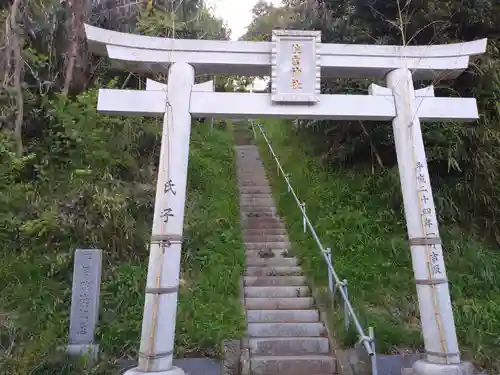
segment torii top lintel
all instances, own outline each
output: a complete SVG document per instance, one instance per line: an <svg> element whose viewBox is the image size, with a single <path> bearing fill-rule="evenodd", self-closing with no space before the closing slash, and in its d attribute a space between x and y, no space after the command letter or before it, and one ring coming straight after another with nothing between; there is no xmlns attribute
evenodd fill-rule
<svg viewBox="0 0 500 375"><path fill-rule="evenodd" d="M170 63L184 61L194 66L197 73L226 74L253 76L270 76L274 42L266 42L172 39L146 36L117 32L88 25L84 25L89 47L92 53L111 58L116 67L129 71L148 73L165 72ZM320 59L322 77L343 77L360 78L367 77L382 78L390 71L405 66L412 70L415 79L454 79L468 66L470 58L483 54L486 49L487 39L475 41L443 45L417 46L396 46L317 43L316 51Z"/></svg>

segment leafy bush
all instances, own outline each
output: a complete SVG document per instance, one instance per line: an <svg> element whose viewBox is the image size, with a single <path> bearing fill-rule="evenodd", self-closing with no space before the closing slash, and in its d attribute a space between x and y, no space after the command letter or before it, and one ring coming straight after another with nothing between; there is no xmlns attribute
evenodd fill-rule
<svg viewBox="0 0 500 375"><path fill-rule="evenodd" d="M110 373L114 361L120 358L137 355L142 317L148 252L162 121L101 116L95 112L96 91L92 90L71 100L61 96L44 101L40 114L40 123L44 125L37 136L33 135L28 143L26 156L18 157L11 148L12 143L6 134L0 132L0 234L2 263L0 267L0 307L0 343L5 349L2 365L9 374L27 374L36 367L39 374L61 374L72 373L93 374ZM242 331L242 313L239 301L239 278L243 265L243 251L239 225L239 208L234 168L231 133L227 130L209 130L208 125L193 126L189 173L189 186L185 225L186 241L183 246L182 280L176 340L176 355L198 354L215 356L220 354L220 345L223 339L239 336ZM103 363L89 371L77 363L72 364L53 351L66 342L69 319L73 253L76 248L100 248L104 250L101 314L97 337L105 354Z"/></svg>
<svg viewBox="0 0 500 375"><path fill-rule="evenodd" d="M301 136L293 133L289 123L268 121L264 123L266 132L286 172L290 174L292 184L300 200L306 203L307 212L324 246L332 248L334 265L339 276L348 280L349 294L365 328L371 325L375 328L377 351L384 353L400 352L407 349L420 350L423 346L410 252L408 246L398 172L393 170L376 173L360 168L354 169L326 166L313 152L314 143L307 144ZM500 366L497 334L500 330L500 281L498 277L500 269L500 254L482 238L454 225L441 224L440 232L443 238L443 248L460 347L463 357L498 373ZM259 136L259 146L268 171L280 212L285 219L296 252L309 279L320 291L327 286L327 270L323 257L309 232L304 234L302 228L302 215L287 188L282 177L277 175L274 161L267 150L267 146ZM334 316L336 334L350 340L350 332L343 332L343 315Z"/></svg>

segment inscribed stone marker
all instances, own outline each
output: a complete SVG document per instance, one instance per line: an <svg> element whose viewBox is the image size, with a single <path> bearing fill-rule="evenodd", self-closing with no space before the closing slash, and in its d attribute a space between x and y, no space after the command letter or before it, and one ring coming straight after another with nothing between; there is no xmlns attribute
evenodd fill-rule
<svg viewBox="0 0 500 375"><path fill-rule="evenodd" d="M71 309L70 320L69 345L88 345L93 344L95 331L98 319L102 260L102 250L94 249L77 249L75 253L73 279Z"/></svg>

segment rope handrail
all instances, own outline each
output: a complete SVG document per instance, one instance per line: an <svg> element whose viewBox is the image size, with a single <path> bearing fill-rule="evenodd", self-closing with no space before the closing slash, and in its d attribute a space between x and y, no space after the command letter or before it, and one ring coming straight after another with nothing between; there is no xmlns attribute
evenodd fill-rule
<svg viewBox="0 0 500 375"><path fill-rule="evenodd" d="M257 123L257 126L267 145L269 150L276 162L278 170L283 175L289 191L294 198L303 216L304 222L307 226L315 241L321 251L329 272L335 283L335 290L330 284L330 290L333 294L336 289L338 289L343 300L346 311L346 319L351 318L354 324L366 351L371 358L372 364L372 374L377 375L376 356L373 329L369 327L369 335L366 335L362 326L349 300L346 287L347 281L341 280L335 271L331 259L331 250L324 247L305 210L305 203L301 203L290 182L289 176L284 170L263 129L261 124ZM250 120L255 137L254 121ZM337 288L338 285L342 287Z"/></svg>

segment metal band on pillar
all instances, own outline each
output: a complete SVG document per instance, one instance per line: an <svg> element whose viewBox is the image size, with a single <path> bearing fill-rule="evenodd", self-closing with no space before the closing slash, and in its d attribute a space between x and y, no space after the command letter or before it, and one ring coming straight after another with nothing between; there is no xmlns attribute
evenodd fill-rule
<svg viewBox="0 0 500 375"><path fill-rule="evenodd" d="M178 284L177 286L173 287L165 288L146 288L146 293L150 294L154 294L158 295L167 294L177 293L179 288Z"/></svg>
<svg viewBox="0 0 500 375"><path fill-rule="evenodd" d="M154 354L146 354L142 352L140 352L138 353L139 357L150 360L163 358L173 355L173 351L169 351L165 352L162 352Z"/></svg>
<svg viewBox="0 0 500 375"><path fill-rule="evenodd" d="M169 246L172 244L182 244L183 239L183 235L171 234L160 234L158 235L152 235L151 238L151 244L168 244Z"/></svg>
<svg viewBox="0 0 500 375"><path fill-rule="evenodd" d="M444 284L448 283L448 280L446 279L417 279L415 280L417 285L435 285Z"/></svg>
<svg viewBox="0 0 500 375"><path fill-rule="evenodd" d="M409 244L413 246L418 246L437 245L441 245L442 243L440 238L438 237L418 237L416 238L410 238L409 240Z"/></svg>

